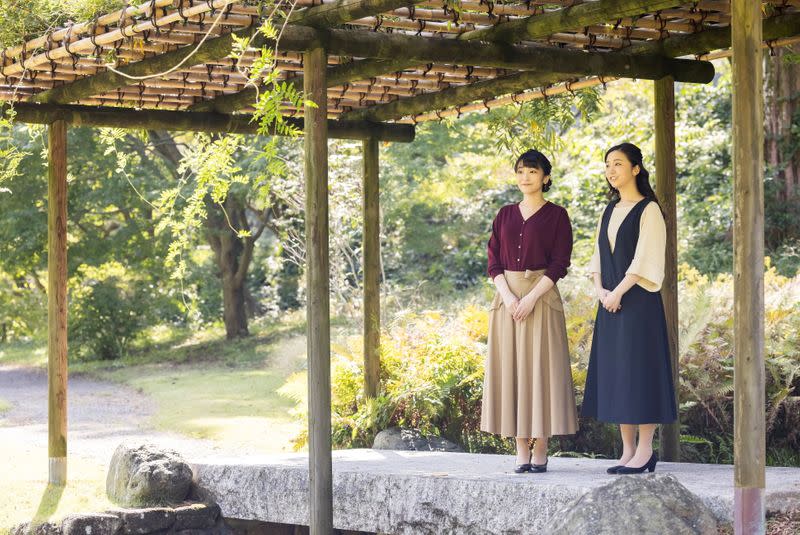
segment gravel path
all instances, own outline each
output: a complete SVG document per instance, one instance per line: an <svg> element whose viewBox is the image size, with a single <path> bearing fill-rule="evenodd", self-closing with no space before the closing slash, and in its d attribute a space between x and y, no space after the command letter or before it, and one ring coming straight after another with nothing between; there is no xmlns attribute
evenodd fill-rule
<svg viewBox="0 0 800 535"><path fill-rule="evenodd" d="M178 451L189 460L216 454L235 455L253 453L235 445L224 445L210 440L196 439L175 433L154 430L148 423L156 410L155 404L145 395L128 386L75 375L68 378L68 457L79 457L107 465L115 448L123 441L147 440ZM46 457L48 432L47 376L44 370L21 367L0 367L0 399L10 402L12 408L0 414L0 440L25 445L25 449L40 456Z"/></svg>

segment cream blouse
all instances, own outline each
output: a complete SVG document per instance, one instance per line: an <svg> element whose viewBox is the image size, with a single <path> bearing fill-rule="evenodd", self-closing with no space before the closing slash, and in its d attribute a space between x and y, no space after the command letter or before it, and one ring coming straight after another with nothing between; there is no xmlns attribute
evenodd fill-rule
<svg viewBox="0 0 800 535"><path fill-rule="evenodd" d="M666 239L666 225L662 214L656 202L649 202L643 211L640 221L639 237L632 262L627 270L625 275L632 274L641 277L637 284L648 291L655 292L660 290L664 278ZM617 233L621 224L635 204L624 206L617 204L612 211L608 226L608 237L612 253L614 249ZM598 241L602 220L602 214L596 228L594 252L589 265L589 273L601 273L601 265Z"/></svg>

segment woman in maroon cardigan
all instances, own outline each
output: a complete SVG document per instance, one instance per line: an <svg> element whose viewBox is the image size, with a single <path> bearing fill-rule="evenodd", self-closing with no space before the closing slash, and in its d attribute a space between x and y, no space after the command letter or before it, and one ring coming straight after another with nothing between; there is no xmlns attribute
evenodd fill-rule
<svg viewBox="0 0 800 535"><path fill-rule="evenodd" d="M488 345L484 379L481 427L483 431L517 438L517 472L546 472L548 438L553 435L574 434L578 429L563 304L555 282L566 275L572 251L572 230L567 210L544 199L543 195L551 186L551 164L543 154L531 149L519 157L515 165L517 184L523 196L521 202L501 207L494 220L488 246L488 274L498 288L490 307ZM529 447L530 438L535 440L533 451Z"/></svg>

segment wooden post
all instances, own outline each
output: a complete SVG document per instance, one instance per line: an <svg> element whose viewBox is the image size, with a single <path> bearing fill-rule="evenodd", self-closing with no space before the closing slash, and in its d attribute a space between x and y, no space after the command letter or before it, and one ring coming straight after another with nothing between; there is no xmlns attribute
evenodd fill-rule
<svg viewBox="0 0 800 535"><path fill-rule="evenodd" d="M48 420L49 484L66 485L67 457L67 127L65 121L55 121L48 128L48 337Z"/></svg>
<svg viewBox="0 0 800 535"><path fill-rule="evenodd" d="M315 48L304 54L304 90L308 99L316 103L316 107L306 106L304 111L305 183L306 189L305 218L307 268L307 340L309 415L309 429L310 535L330 535L333 530L332 496L331 415L330 338L329 227L328 219L327 114L327 92L325 78L327 62L325 49Z"/></svg>
<svg viewBox="0 0 800 535"><path fill-rule="evenodd" d="M667 323L670 351L672 359L672 374L677 396L679 356L678 337L677 247L676 169L675 156L675 106L674 79L669 76L655 81L655 145L656 191L666 217L667 236L664 280L661 291ZM680 426L678 422L661 426L660 439L660 453L664 461L678 461L680 454Z"/></svg>
<svg viewBox="0 0 800 535"><path fill-rule="evenodd" d="M764 344L764 190L763 182L764 138L762 39L761 3L750 0L733 0L731 22L733 83L732 90L733 124L734 226L734 473L735 480L734 501L734 529L736 534L763 534L765 530L765 397Z"/></svg>
<svg viewBox="0 0 800 535"><path fill-rule="evenodd" d="M370 138L363 141L363 211L364 221L363 254L364 300L363 304L364 318L364 360L365 396L373 398L377 396L380 384L380 255L379 204L379 147L377 138Z"/></svg>

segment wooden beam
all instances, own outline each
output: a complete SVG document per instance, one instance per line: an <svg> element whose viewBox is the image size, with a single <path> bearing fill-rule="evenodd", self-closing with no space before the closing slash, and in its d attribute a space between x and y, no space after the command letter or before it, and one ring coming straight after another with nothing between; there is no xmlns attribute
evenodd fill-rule
<svg viewBox="0 0 800 535"><path fill-rule="evenodd" d="M380 229L379 206L379 149L378 140L373 138L363 141L363 217L364 221L363 252L363 282L364 286L363 303L364 327L364 366L365 396L371 398L377 397L380 386L380 285Z"/></svg>
<svg viewBox="0 0 800 535"><path fill-rule="evenodd" d="M121 128L151 130L189 131L219 133L254 134L258 133L258 125L250 115L228 115L212 113L160 110L136 110L124 108L15 103L13 107L16 112L15 121L24 123L45 124L58 120L74 126L116 127ZM329 136L335 138L360 140L374 138L384 141L409 142L414 139L414 127L410 125L381 124L383 123L327 120ZM288 122L302 129L304 120L288 118ZM10 106L6 105L0 107L0 112L4 117Z"/></svg>
<svg viewBox="0 0 800 535"><path fill-rule="evenodd" d="M198 65L230 56L234 38L249 38L258 29L255 25L233 33L209 39L200 46L191 45L116 68L116 70L126 75L139 77L165 72L184 60L189 54L193 54L187 66ZM360 18L411 5L422 0L339 0L328 4L318 5L294 12L289 19L290 24L313 26L319 28L338 25ZM109 70L83 78L37 94L30 100L42 103L65 104L108 92L135 82L122 75ZM261 39L257 38L254 43L257 47Z"/></svg>
<svg viewBox="0 0 800 535"><path fill-rule="evenodd" d="M513 43L528 39L535 39L560 32L577 29L599 23L642 14L672 7L677 4L676 0L602 0L604 1L587 2L500 24L490 28L475 30L461 34L457 39L464 40L478 39L488 41Z"/></svg>
<svg viewBox="0 0 800 535"><path fill-rule="evenodd" d="M397 120L403 117L412 116L432 110L438 110L471 102L494 97L500 95L520 92L529 88L543 86L570 79L570 75L565 73L547 73L525 72L495 79L482 81L467 85L454 87L435 92L425 93L414 97L399 99L389 103L351 111L341 115L347 121L375 120L379 117L386 121Z"/></svg>
<svg viewBox="0 0 800 535"><path fill-rule="evenodd" d="M670 76L654 82L655 95L654 104L656 187L656 192L665 214L667 233L666 247L665 274L661 292L665 312L671 359L673 383L675 387L677 400L679 354L678 337L679 326L678 319L677 242L676 154L675 149L675 82ZM675 423L662 425L660 433L660 454L664 461L677 462L680 457L680 425L679 420Z"/></svg>
<svg viewBox="0 0 800 535"><path fill-rule="evenodd" d="M317 107L305 106L305 213L307 284L307 357L308 365L310 514L309 523L311 535L330 535L333 531L331 433L330 321L329 242L328 205L327 92L325 82L327 59L325 49L319 48L304 54L304 91L309 99L316 103Z"/></svg>
<svg viewBox="0 0 800 535"><path fill-rule="evenodd" d="M567 80L571 77L565 73L540 76L536 73L523 73L493 80L480 82L459 88L451 88L435 93L429 93L346 113L342 117L348 120L382 117L380 120L396 120L402 117L466 104L475 101L506 94L517 93L533 88ZM730 30L726 28L721 30L708 30L695 34L670 38L656 42L649 42L633 46L613 54L663 56L673 57L682 55L697 54L725 47L730 45ZM800 14L793 14L768 19L763 22L765 39L775 39L800 33ZM362 61L361 64L370 65L375 62Z"/></svg>
<svg viewBox="0 0 800 535"><path fill-rule="evenodd" d="M419 3L424 0L339 0L311 7L293 13L289 19L289 23L310 26L317 28L335 27L362 18L376 15L399 8L406 7Z"/></svg>
<svg viewBox="0 0 800 535"><path fill-rule="evenodd" d="M591 75L651 79L656 79L672 74L678 81L706 83L713 79L714 69L712 63L651 56L577 51L537 45L509 45L424 38L394 34L345 30L333 30L323 40L327 51L334 54L381 57L383 62L361 62L336 68L331 85L337 85L353 79L364 79L392 69L399 70L409 63L418 64L433 62L474 65L527 70L518 77L524 79L546 76L549 80L553 64L559 69L559 79ZM252 89L229 97L221 97L210 103L203 103L193 106L193 110L217 109L221 111L232 111L253 102L256 90ZM502 89L507 83L502 81L496 84L482 85L481 93L487 98L503 94ZM284 37L280 43L288 49L301 48L305 38L299 38L297 33L289 33L295 41L289 41ZM428 94L401 100L427 99ZM495 93L488 93L483 89L495 86ZM451 101L452 106L469 101ZM522 85L520 91L534 86ZM435 108L422 108L422 112ZM395 106L391 103L382 106Z"/></svg>
<svg viewBox="0 0 800 535"><path fill-rule="evenodd" d="M425 37L356 30L316 30L307 27L286 26L280 41L279 49L287 51L302 51L312 46L323 46L329 54L395 60L400 57L416 64L443 63L548 72L556 65L559 71L576 75L591 75L649 79L656 79L669 75L682 82L706 83L714 77L713 65L709 62L689 60L678 60L655 55L632 55L564 49L545 45L515 45Z"/></svg>
<svg viewBox="0 0 800 535"><path fill-rule="evenodd" d="M650 41L634 45L620 51L625 54L663 55L669 57L676 57L700 54L720 49L731 47L731 26L726 27L711 29L691 34L672 37L658 41ZM800 14L794 13L770 18L762 20L762 41L784 38L800 34Z"/></svg>
<svg viewBox="0 0 800 535"><path fill-rule="evenodd" d="M484 81L399 100L344 114L347 119L395 120L405 116L524 90L576 76L594 75L656 79L672 74L676 80L706 83L713 79L714 69L710 62L691 62L658 56L630 55L576 51L536 45L510 45L437 39L438 43L430 43L431 39L398 35L380 35L375 32L350 32L346 35L335 29L323 40L331 53L360 55L350 48L356 42L360 50L369 50L369 56L391 59L401 57L418 64L430 61L459 64L478 65L526 70L526 72L492 80ZM626 58L648 58L639 64L620 61ZM547 72L537 71L542 65L547 65ZM557 65L558 73L550 71L553 65Z"/></svg>
<svg viewBox="0 0 800 535"><path fill-rule="evenodd" d="M63 121L56 121L48 126L48 334L48 422L49 484L63 486L67 479L67 124Z"/></svg>
<svg viewBox="0 0 800 535"><path fill-rule="evenodd" d="M635 14L644 12L648 9L636 12L637 6L647 5L651 9L656 9L665 2L652 0L635 2L615 0L605 0L588 4L582 4L550 13L533 15L518 22L513 21L499 24L492 31L500 31L507 26L524 25L527 39L538 39L554 33L624 17ZM366 59L346 65L329 68L329 87L356 80L369 78L381 74L403 70L421 64L410 60L401 54L390 59ZM266 86L259 89L247 88L237 94L221 96L193 107L199 111L216 111L227 113L243 108L255 102L259 91L270 90ZM459 35L458 40L465 41L478 39L492 41L492 37L484 37L481 29ZM292 82L298 84L303 83L300 79ZM364 57L358 53L357 57Z"/></svg>
<svg viewBox="0 0 800 535"><path fill-rule="evenodd" d="M765 530L765 392L764 349L764 127L762 27L760 3L749 0L733 0L731 24L732 48L733 165L734 185L734 478L734 529L736 534L763 534Z"/></svg>

